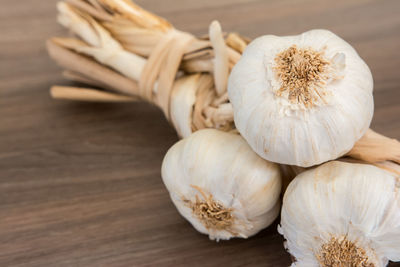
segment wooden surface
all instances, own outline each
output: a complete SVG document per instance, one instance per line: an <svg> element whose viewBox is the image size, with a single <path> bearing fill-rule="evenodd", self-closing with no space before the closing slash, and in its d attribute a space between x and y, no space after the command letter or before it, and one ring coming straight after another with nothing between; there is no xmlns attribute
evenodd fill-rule
<svg viewBox="0 0 400 267"><path fill-rule="evenodd" d="M56 35L65 35L66 31L55 22L55 0L0 0L0 262L1 266L289 266L290 258L283 248L283 240L276 232L277 222L251 239L216 243L196 232L176 211L160 178L160 166L164 153L177 139L175 132L168 124L159 110L146 104L93 104L52 101L47 90L53 84L69 84L60 76L61 70L48 58L44 45L45 38ZM361 0L318 1L258 0L140 0L139 4L167 18L178 28L198 34L204 34L210 22L217 17L225 30L235 30L250 37L271 33L279 35L296 34L312 28L326 28L334 31L352 44L369 65L374 75L376 111L372 126L375 130L392 137L400 139L400 0L377 1Z"/></svg>

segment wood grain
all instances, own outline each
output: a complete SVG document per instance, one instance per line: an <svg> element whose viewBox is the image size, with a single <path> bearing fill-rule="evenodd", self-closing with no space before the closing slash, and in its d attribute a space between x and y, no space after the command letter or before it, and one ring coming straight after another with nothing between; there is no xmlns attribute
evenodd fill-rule
<svg viewBox="0 0 400 267"><path fill-rule="evenodd" d="M55 23L55 0L1 0L0 20L0 266L280 266L289 266L290 258L282 246L283 239L276 232L277 222L253 238L219 243L209 241L207 237L196 232L176 211L160 178L160 165L164 154L178 137L157 108L143 103L111 104L77 103L50 100L48 89L53 83L69 85L61 76L61 71L48 57L45 50L45 38L65 35L66 31ZM218 18L226 31L234 30L253 38L263 34L295 34L313 28L327 28L340 35L351 43L370 66L375 80L375 115L372 127L383 134L400 139L400 54L400 0L347 0L329 1L307 0L201 0L140 0L139 4L167 18L178 28L198 34L205 34L212 19Z"/></svg>

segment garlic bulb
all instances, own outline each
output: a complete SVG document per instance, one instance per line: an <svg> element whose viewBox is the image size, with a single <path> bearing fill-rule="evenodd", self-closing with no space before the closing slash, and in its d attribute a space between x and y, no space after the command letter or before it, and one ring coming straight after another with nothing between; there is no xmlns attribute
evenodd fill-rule
<svg viewBox="0 0 400 267"><path fill-rule="evenodd" d="M275 162L306 167L314 165L342 156L352 148L354 144L368 130L373 114L373 81L369 68L349 44L328 30L311 30L300 35L283 37L268 35L256 39L247 47L239 62L235 65L229 79L228 87L229 97L234 109L234 120L237 128L257 154L268 160Z"/></svg>
<svg viewBox="0 0 400 267"><path fill-rule="evenodd" d="M186 218L199 232L209 235L210 239L225 240L235 237L246 238L255 234L272 223L279 214L280 204L279 198L281 187L281 179L278 165L266 161L253 152L242 137L236 134L223 132L213 129L200 130L170 147L165 157L162 166L162 177L173 202L182 216Z"/></svg>
<svg viewBox="0 0 400 267"><path fill-rule="evenodd" d="M394 261L400 261L400 177L371 165L349 163L333 161L322 165L314 169L301 173L292 181L284 195L281 217L281 225L278 229L284 236L286 240L286 247L297 261L291 266L376 266L385 266L389 260Z"/></svg>

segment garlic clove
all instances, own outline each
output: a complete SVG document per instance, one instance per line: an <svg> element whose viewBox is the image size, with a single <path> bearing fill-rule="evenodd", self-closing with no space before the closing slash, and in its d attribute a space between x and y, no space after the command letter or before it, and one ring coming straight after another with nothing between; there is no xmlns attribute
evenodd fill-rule
<svg viewBox="0 0 400 267"><path fill-rule="evenodd" d="M281 217L281 224L278 230L286 238L286 247L296 260L293 266L385 266L389 260L400 261L400 177L371 165L332 161L300 174L291 182L284 195Z"/></svg>
<svg viewBox="0 0 400 267"><path fill-rule="evenodd" d="M351 46L339 37L327 30L312 30L296 36L281 37L269 35L258 38L249 44L238 63L234 67L229 78L228 87L229 98L233 106L235 123L238 130L257 154L266 159L278 163L308 167L342 156L349 151L368 129L373 115L372 76L368 67Z"/></svg>
<svg viewBox="0 0 400 267"><path fill-rule="evenodd" d="M280 202L279 198L281 187L281 177L278 165L266 161L253 152L241 136L212 129L198 130L188 137L180 141L170 148L164 159L162 166L162 178L170 194L172 200L181 215L187 219L199 232L209 235L209 239L224 240L236 237L246 238L255 234L272 223L279 214Z"/></svg>

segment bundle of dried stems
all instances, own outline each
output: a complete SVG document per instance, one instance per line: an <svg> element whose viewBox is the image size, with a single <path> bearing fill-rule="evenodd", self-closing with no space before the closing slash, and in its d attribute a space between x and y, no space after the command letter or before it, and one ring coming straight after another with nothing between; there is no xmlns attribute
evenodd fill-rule
<svg viewBox="0 0 400 267"><path fill-rule="evenodd" d="M161 108L181 137L185 137L202 128L216 128L227 131L234 130L233 109L227 94L227 83L229 72L239 59L249 40L236 33L224 34L217 20L211 23L208 36L200 38L174 28L168 21L145 10L128 0L66 0L58 3L58 21L72 32L75 38L53 38L47 41L47 46L50 56L65 69L63 74L68 79L85 83L95 88L84 88L57 86L51 87L51 94L54 98L74 100L92 101L127 102L143 100L154 104ZM373 164L400 174L398 166L394 162L400 165L400 143L396 140L388 138L369 130L347 155L352 158ZM297 172L294 167L289 172Z"/></svg>

